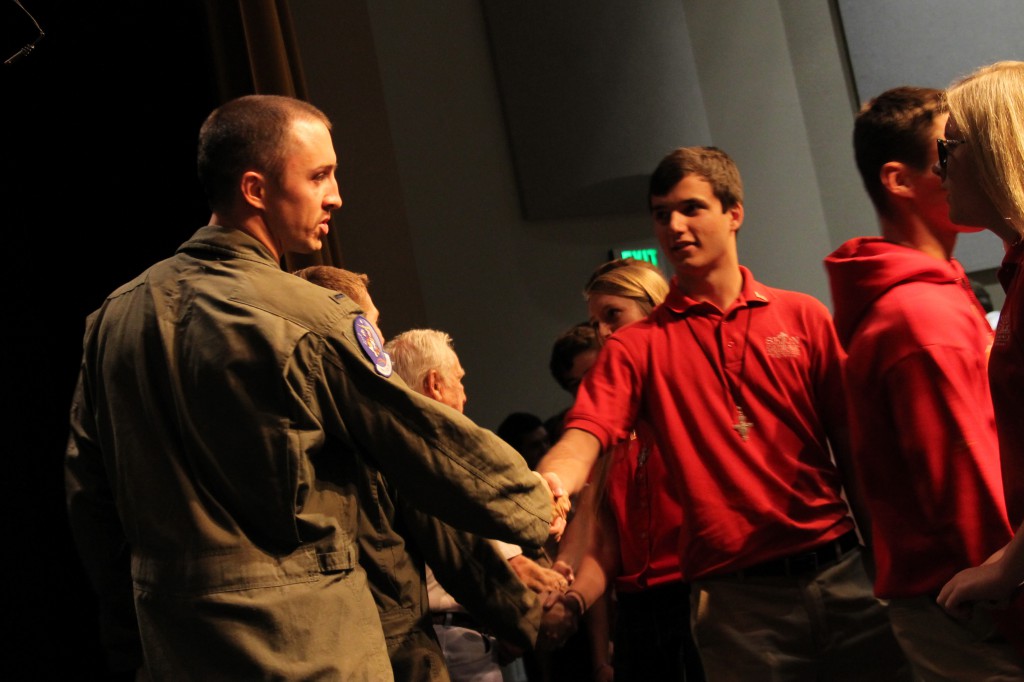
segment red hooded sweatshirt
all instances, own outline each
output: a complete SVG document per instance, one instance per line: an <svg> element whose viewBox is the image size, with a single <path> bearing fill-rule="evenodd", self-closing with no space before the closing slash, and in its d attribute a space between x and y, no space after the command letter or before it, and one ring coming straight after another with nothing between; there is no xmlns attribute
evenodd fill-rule
<svg viewBox="0 0 1024 682"><path fill-rule="evenodd" d="M986 368L993 334L961 265L956 260L944 261L878 237L860 237L847 242L825 259L835 310L835 323L840 341L849 354L846 369L853 457L871 520L876 571L875 592L880 598L921 596L936 593L958 570L980 564L1013 536L1005 509L998 445Z"/></svg>

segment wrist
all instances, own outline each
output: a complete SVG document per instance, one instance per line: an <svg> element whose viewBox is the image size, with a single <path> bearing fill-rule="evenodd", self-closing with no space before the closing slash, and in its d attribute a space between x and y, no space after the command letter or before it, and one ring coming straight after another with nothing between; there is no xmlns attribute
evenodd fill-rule
<svg viewBox="0 0 1024 682"><path fill-rule="evenodd" d="M587 603L585 598L578 590L570 588L563 593L566 600L575 602L577 606L577 615L581 617L587 609Z"/></svg>

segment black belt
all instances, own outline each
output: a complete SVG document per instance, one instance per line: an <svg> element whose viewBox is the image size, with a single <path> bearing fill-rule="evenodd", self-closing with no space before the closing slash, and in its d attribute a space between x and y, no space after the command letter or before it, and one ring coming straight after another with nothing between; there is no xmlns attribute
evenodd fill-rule
<svg viewBox="0 0 1024 682"><path fill-rule="evenodd" d="M645 608L663 605L667 609L678 609L681 601L689 601L690 584L676 580L671 582L642 588L637 591L628 591L616 590L616 603L621 607L627 607L635 604L637 608Z"/></svg>
<svg viewBox="0 0 1024 682"><path fill-rule="evenodd" d="M768 561L748 567L733 574L739 577L776 577L805 575L837 562L846 554L860 545L856 532L852 530L837 538L807 552L791 556Z"/></svg>
<svg viewBox="0 0 1024 682"><path fill-rule="evenodd" d="M446 612L431 612L430 617L432 622L437 625L465 628L474 630L484 634L489 634L489 631L475 618L467 613L456 611L448 611Z"/></svg>

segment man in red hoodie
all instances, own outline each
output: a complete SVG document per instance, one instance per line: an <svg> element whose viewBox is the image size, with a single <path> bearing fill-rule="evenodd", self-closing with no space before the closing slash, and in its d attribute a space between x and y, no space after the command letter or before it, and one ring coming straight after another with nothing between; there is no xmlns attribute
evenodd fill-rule
<svg viewBox="0 0 1024 682"><path fill-rule="evenodd" d="M1006 641L995 632L990 613L977 612L973 623L958 623L944 614L934 601L939 589L958 570L982 562L1011 537L1003 495L998 446L986 369L993 334L961 265L952 256L959 232L975 230L950 223L944 190L931 169L947 117L940 90L899 86L866 103L857 116L853 137L857 165L877 213L883 236L852 238L824 260L832 290L838 336L848 354L846 377L853 457L869 514L875 565L875 596L890 600L890 617L898 640L921 679L1016 679L1024 670Z"/></svg>

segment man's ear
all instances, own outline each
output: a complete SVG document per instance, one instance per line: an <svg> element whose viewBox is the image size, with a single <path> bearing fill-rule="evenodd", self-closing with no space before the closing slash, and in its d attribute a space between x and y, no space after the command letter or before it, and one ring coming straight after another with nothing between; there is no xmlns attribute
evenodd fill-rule
<svg viewBox="0 0 1024 682"><path fill-rule="evenodd" d="M737 232L742 224L745 216L743 204L737 202L734 206L727 210L730 216L732 232Z"/></svg>
<svg viewBox="0 0 1024 682"><path fill-rule="evenodd" d="M435 369L430 369L423 378L423 394L439 402L442 398L441 385L442 385L440 373Z"/></svg>
<svg viewBox="0 0 1024 682"><path fill-rule="evenodd" d="M909 169L906 164L896 161L892 161L884 163L879 172L879 179L884 189L889 193L895 196L903 197L914 194L914 187Z"/></svg>
<svg viewBox="0 0 1024 682"><path fill-rule="evenodd" d="M240 188L243 201L253 207L261 210L265 208L266 194L266 178L263 174L256 171L246 171L241 178Z"/></svg>

